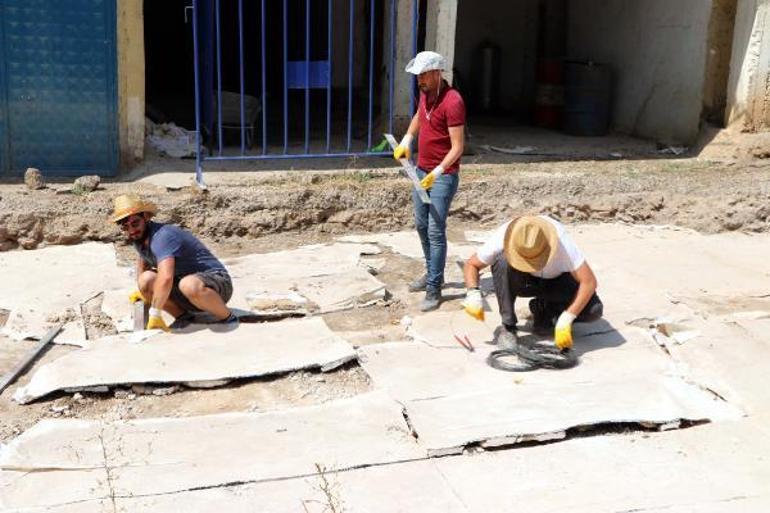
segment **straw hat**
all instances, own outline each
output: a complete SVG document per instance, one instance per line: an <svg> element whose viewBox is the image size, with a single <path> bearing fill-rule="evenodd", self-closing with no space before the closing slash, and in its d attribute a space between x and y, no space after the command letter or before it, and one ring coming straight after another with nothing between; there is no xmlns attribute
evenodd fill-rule
<svg viewBox="0 0 770 513"><path fill-rule="evenodd" d="M538 216L524 216L511 222L506 230L504 242L504 253L509 264L514 268L523 272L537 272L543 269L553 257L558 249L558 236L555 226L546 219Z"/></svg>
<svg viewBox="0 0 770 513"><path fill-rule="evenodd" d="M125 195L120 195L114 199L114 210L112 216L112 222L115 223L129 216L140 213L156 214L157 208L155 204L151 202L146 202L141 199L136 194L127 194Z"/></svg>

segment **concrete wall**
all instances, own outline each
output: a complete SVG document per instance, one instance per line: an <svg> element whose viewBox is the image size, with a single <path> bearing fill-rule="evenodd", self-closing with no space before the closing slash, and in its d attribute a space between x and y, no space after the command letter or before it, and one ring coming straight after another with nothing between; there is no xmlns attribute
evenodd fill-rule
<svg viewBox="0 0 770 513"><path fill-rule="evenodd" d="M456 32L458 9L458 0L427 0L426 40L425 49L435 51L442 55L446 60L446 69L443 75L451 85L453 78L453 70L455 58Z"/></svg>
<svg viewBox="0 0 770 513"><path fill-rule="evenodd" d="M465 99L470 105L474 103L473 93L478 77L475 67L478 48L485 42L492 42L501 48L500 68L500 85L498 95L499 105L502 110L512 112L523 112L529 109L534 100L535 85L537 34L537 8L538 0L475 0L461 2L458 8L454 64L466 82L470 97Z"/></svg>
<svg viewBox="0 0 770 513"><path fill-rule="evenodd" d="M727 89L730 71L730 64L732 56L732 46L737 6L737 0L713 0L712 13L709 25L708 48L704 89L703 110L703 118L709 122L718 126L724 126L727 102Z"/></svg>
<svg viewBox="0 0 770 513"><path fill-rule="evenodd" d="M120 0L117 4L118 8L117 19L118 63L118 102L120 156L121 164L124 168L132 166L143 159L145 130L145 66L142 0Z"/></svg>
<svg viewBox="0 0 770 513"><path fill-rule="evenodd" d="M770 0L738 0L728 92L727 120L729 124L745 130L770 130Z"/></svg>
<svg viewBox="0 0 770 513"><path fill-rule="evenodd" d="M712 4L711 0L678 0L675 4L668 0L571 0L568 5L568 57L575 59L587 59L610 64L615 74L613 112L613 126L616 130L669 143L693 143L697 136L702 109L709 22Z"/></svg>

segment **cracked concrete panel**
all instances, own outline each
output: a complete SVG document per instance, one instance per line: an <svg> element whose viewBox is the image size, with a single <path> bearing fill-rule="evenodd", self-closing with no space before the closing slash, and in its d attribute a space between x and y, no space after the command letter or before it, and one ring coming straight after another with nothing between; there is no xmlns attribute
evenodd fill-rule
<svg viewBox="0 0 770 513"><path fill-rule="evenodd" d="M117 266L115 251L111 244L87 243L74 246L54 246L32 251L14 251L0 253L0 266L3 270L3 279L0 283L0 308L12 311L2 332L15 340L42 337L49 326L48 317L61 315L69 308L79 315L79 304L104 290L111 289L123 283L128 284L130 280L127 272ZM56 340L63 341L69 338L63 334ZM78 337L74 334L71 338L76 342Z"/></svg>
<svg viewBox="0 0 770 513"><path fill-rule="evenodd" d="M106 469L114 496L124 497L177 492L196 488L221 486L230 483L279 479L316 474L316 462L331 471L424 458L425 452L412 437L402 414L402 406L379 391L321 405L264 413L235 413L175 419L153 419L111 422L59 420L40 423L0 449L0 469L45 473L50 476L61 471ZM82 500L102 499L97 492L90 492ZM48 497L46 501L56 502L56 497Z"/></svg>
<svg viewBox="0 0 770 513"><path fill-rule="evenodd" d="M458 345L433 347L420 342L398 342L365 346L358 348L360 363L378 388L384 388L397 400L420 400L487 391L507 391L511 385L521 392L539 396L541 388L561 387L569 391L573 386L588 383L601 383L617 375L654 379L676 373L676 367L668 356L649 342L641 331L632 329L625 333L609 331L583 338L576 337L581 364L571 369L556 371L545 370L522 373L510 373L494 369L486 363L487 355L497 347L477 342L473 353ZM533 336L521 333L521 338L525 341ZM577 388L574 393L579 393L582 388Z"/></svg>
<svg viewBox="0 0 770 513"><path fill-rule="evenodd" d="M52 472L0 471L0 511L52 511L58 513L69 511L81 511L77 506L82 506L84 511L101 511L99 501L88 504L81 503L83 497L109 497L108 475L104 469Z"/></svg>
<svg viewBox="0 0 770 513"><path fill-rule="evenodd" d="M305 246L295 250L253 255L231 259L225 261L234 283L234 295L229 304L233 307L247 309L259 315L274 316L276 312L289 314L311 312L324 313L365 306L384 299L387 294L384 284L369 274L359 260L362 254L376 254L381 251L375 246L364 244L336 244ZM293 304L288 303L292 297L299 297Z"/></svg>
<svg viewBox="0 0 770 513"><path fill-rule="evenodd" d="M767 511L770 506L770 468L767 464L768 440L754 427L743 422L711 424L662 433L632 433L620 435L577 438L559 443L535 446L516 450L487 452L469 457L451 457L435 461L451 487L472 513L500 512L502 504L516 504L517 510L529 513L552 513L556 511L574 513L621 512L734 513ZM468 476L484 476L478 480Z"/></svg>
<svg viewBox="0 0 770 513"><path fill-rule="evenodd" d="M332 472L278 482L271 482L187 492L161 496L117 500L118 509L138 513L162 511L185 511L189 513L215 513L223 511L230 513L253 513L257 504L260 513L282 513L292 511L314 513L330 512L330 506L336 506L336 511L351 513L464 513L468 511L447 484L433 461L417 461L412 462L372 467L337 473ZM329 494L322 493L319 488L325 485L329 487Z"/></svg>
<svg viewBox="0 0 770 513"><path fill-rule="evenodd" d="M687 344L670 348L671 356L680 366L684 368L693 381L721 396L731 403L741 407L750 415L757 415L770 410L770 374L767 363L770 359L770 319L744 319L727 322L720 320L709 319L700 321L698 326L702 334L693 344Z"/></svg>
<svg viewBox="0 0 770 513"><path fill-rule="evenodd" d="M411 422L421 442L431 455L457 454L468 444L479 442L486 448L528 441L543 441L563 438L566 430L574 427L616 423L645 423L663 425L682 419L691 421L737 419L741 414L737 409L674 376L643 376L606 379L601 382L574 383L571 387L556 386L520 387L513 385L493 391L473 392L426 400L407 401L405 405Z"/></svg>
<svg viewBox="0 0 770 513"><path fill-rule="evenodd" d="M263 376L309 368L332 369L355 358L355 351L346 341L331 331L321 318L313 318L275 323L241 324L233 331L222 333L198 325L194 327L203 329L183 333L158 333L146 340L136 340L137 335L111 337L107 340L95 341L88 347L68 354L39 368L27 385L18 389L14 397L17 402L26 403L57 390L73 390L108 385L146 383L181 383Z"/></svg>

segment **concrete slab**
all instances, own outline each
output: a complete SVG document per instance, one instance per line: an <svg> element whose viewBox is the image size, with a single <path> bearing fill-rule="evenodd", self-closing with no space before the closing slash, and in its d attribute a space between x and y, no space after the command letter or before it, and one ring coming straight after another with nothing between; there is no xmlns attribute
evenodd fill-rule
<svg viewBox="0 0 770 513"><path fill-rule="evenodd" d="M120 499L118 504L130 512L181 511L200 513L212 513L223 511L238 513L254 512L254 504L259 504L259 512L283 513L288 511L329 512L331 503L337 507L336 511L355 513L404 513L418 511L422 513L459 513L468 511L461 501L457 499L437 469L433 461L417 461L336 473L331 472L299 479L180 493L169 495L132 499ZM330 489L329 494L320 491L324 478Z"/></svg>
<svg viewBox="0 0 770 513"><path fill-rule="evenodd" d="M402 407L379 391L321 405L267 413L236 413L177 419L153 419L112 422L72 420L44 420L8 444L0 447L0 469L17 473L44 474L55 480L62 473L78 472L91 486L82 486L79 500L96 500L104 498L99 475L86 476L83 472L104 469L108 472L110 494L119 497L153 495L220 486L232 483L246 483L315 475L317 463L331 471L420 459L426 455L411 435L402 413ZM18 497L16 504L62 503L73 499L72 490L66 491L66 497L49 495L44 500L39 497L55 491L43 488L36 491L38 497Z"/></svg>
<svg viewBox="0 0 770 513"><path fill-rule="evenodd" d="M472 513L486 513L504 509L503 505L516 504L517 509L531 513L551 513L555 511L574 513L665 512L675 511L679 513L766 511L770 505L770 468L767 464L768 440L754 427L743 421L739 424L731 423L709 424L684 430L650 433L578 438L560 443L535 446L515 450L487 452L468 457L453 457L436 460L436 464L452 489Z"/></svg>
<svg viewBox="0 0 770 513"><path fill-rule="evenodd" d="M336 240L347 243L370 244L378 244L387 247L394 252L409 258L420 260L424 258L422 247L418 234L414 229L408 231L381 233L370 233L358 235L350 235L341 237ZM475 248L473 246L448 242L448 258L468 258L472 253Z"/></svg>
<svg viewBox="0 0 770 513"><path fill-rule="evenodd" d="M681 419L694 421L735 419L740 417L741 412L718 399L676 377L643 377L609 379L600 383L575 384L567 389L561 386L539 386L535 389L513 385L490 392L472 392L433 399L408 401L405 405L412 425L430 455L458 454L465 445L478 442L485 448L537 440L541 441L563 438L566 430L574 427L618 423L632 423L667 424Z"/></svg>
<svg viewBox="0 0 770 513"><path fill-rule="evenodd" d="M0 308L10 310L11 312L2 332L13 339L36 338L43 336L51 324L48 319L53 316L62 316L67 309L73 310L73 320L81 322L79 304L102 291L129 285L130 281L127 271L117 266L115 251L111 244L86 243L75 246L54 246L32 251L14 251L0 253L0 264L4 278L0 284ZM62 343L83 344L86 336L76 328L60 335L56 341Z"/></svg>
<svg viewBox="0 0 770 513"><path fill-rule="evenodd" d="M466 508L449 487L433 461L415 461L370 467L342 472L326 471L304 477L242 485L237 485L149 496L119 496L114 498L114 507L111 500L91 500L77 503L87 512L112 513L116 511L139 513L182 511L190 513L214 513L224 511L231 513L252 513L257 503L260 513L283 513L289 511L316 513L330 512L331 505L347 513L407 513L417 511L424 513L466 513ZM18 489L12 491L16 499L7 498L4 511L11 512L31 511L62 513L82 510L72 509L72 505L41 504L48 494L44 494L30 509L22 508L24 497L34 499L35 491L32 486L36 484L44 487L37 474L6 473L14 475ZM82 487L82 482L71 481L70 485L76 490ZM73 477L83 477L80 472L72 471ZM64 472L56 472L57 477L63 477ZM70 494L71 499L82 495ZM327 489L328 493L321 491L322 487Z"/></svg>
<svg viewBox="0 0 770 513"><path fill-rule="evenodd" d="M419 342L397 342L365 346L358 348L359 360L377 387L385 389L399 400L422 400L468 394L474 392L505 390L514 385L524 393L539 395L541 388L561 387L565 389L588 383L600 383L619 375L630 377L647 377L652 380L666 375L677 376L679 371L669 356L649 342L641 330L629 330L624 334L613 331L578 339L581 346L578 352L582 362L575 368L559 371L544 370L522 373L509 373L490 368L485 359L496 347L478 342L474 344L476 352L469 352L453 341L455 346L441 345L436 347ZM526 341L534 337L522 333L522 339Z"/></svg>
<svg viewBox="0 0 770 513"><path fill-rule="evenodd" d="M464 312L461 306L447 305L444 309L425 315L415 316L407 329L407 335L416 341L422 342L433 347L461 348L454 338L454 335L462 336L467 335L475 346L492 341L494 329L500 324L500 318L496 301L494 296L486 296L485 320L481 322L474 319Z"/></svg>
<svg viewBox="0 0 770 513"><path fill-rule="evenodd" d="M181 334L159 333L147 340L136 341L134 336L119 336L94 342L88 347L68 354L38 369L28 384L18 389L14 397L17 402L26 403L57 390L72 390L107 385L145 383L185 383L262 376L309 368L331 369L355 358L355 352L347 342L332 332L321 318L314 318L274 323L248 324L243 323L234 331L223 333L207 329Z"/></svg>
<svg viewBox="0 0 770 513"><path fill-rule="evenodd" d="M612 436L579 438L553 444L420 461L390 464L325 475L333 496L346 512L456 512L484 513L503 510L511 504L523 511L538 513L561 511L580 513L616 513L620 511L724 513L767 510L770 505L770 468L765 463L769 439L754 421L743 421L739 424L729 423L705 425L683 430L660 433L632 433ZM321 513L328 502L327 495L319 492L320 476L315 474L292 479L148 496L116 497L114 502L94 500L45 508L39 494L23 509L24 503L7 501L4 511L61 513L130 511L140 513L152 511L185 511L194 513L254 511L255 503L264 512L305 511ZM23 478L31 480L27 490L34 491L32 485L40 473L32 473Z"/></svg>
<svg viewBox="0 0 770 513"><path fill-rule="evenodd" d="M365 254L376 254L381 251L375 246L364 244L337 244L305 246L296 250L245 256L224 261L234 281L234 296L230 303L232 307L246 309L271 318L282 311L281 304L293 297L300 297L291 304L282 304L286 313L303 312L327 313L371 304L384 299L387 294L384 284L368 273L360 263L360 255ZM273 303L263 301L271 298L275 299Z"/></svg>
<svg viewBox="0 0 770 513"><path fill-rule="evenodd" d="M109 477L105 468L62 472L52 472L0 471L0 510L4 512L17 511L53 511L58 513L81 511L75 506L83 506L83 511L101 512L100 504L101 500L88 500L82 502L84 498L99 497L109 498Z"/></svg>

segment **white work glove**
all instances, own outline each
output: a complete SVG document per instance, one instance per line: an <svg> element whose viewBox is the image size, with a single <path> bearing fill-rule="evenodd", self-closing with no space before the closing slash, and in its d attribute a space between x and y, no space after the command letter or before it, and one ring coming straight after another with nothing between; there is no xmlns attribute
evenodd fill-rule
<svg viewBox="0 0 770 513"><path fill-rule="evenodd" d="M423 188L427 190L432 187L436 179L444 173L444 169L440 164L430 173L425 176L420 183Z"/></svg>
<svg viewBox="0 0 770 513"><path fill-rule="evenodd" d="M395 160L399 161L403 158L410 159L411 157L411 145L413 140L413 136L407 132L399 144L395 149L393 155Z"/></svg>
<svg viewBox="0 0 770 513"><path fill-rule="evenodd" d="M484 314L481 290L476 286L475 288L468 288L466 292L466 296L463 302L461 303L464 308L465 312L475 319L482 321L484 320Z"/></svg>
<svg viewBox="0 0 770 513"><path fill-rule="evenodd" d="M577 316L566 310L560 314L556 324L554 336L555 344L560 350L566 350L571 349L573 344L572 331L572 325L576 317Z"/></svg>

